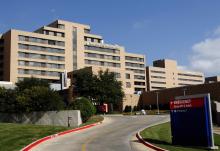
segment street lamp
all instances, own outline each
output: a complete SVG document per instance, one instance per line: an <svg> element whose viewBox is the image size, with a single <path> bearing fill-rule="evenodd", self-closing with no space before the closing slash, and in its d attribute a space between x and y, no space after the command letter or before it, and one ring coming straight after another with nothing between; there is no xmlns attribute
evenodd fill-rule
<svg viewBox="0 0 220 151"><path fill-rule="evenodd" d="M186 93L187 88L183 88L183 93L185 97Z"/></svg>
<svg viewBox="0 0 220 151"><path fill-rule="evenodd" d="M130 97L131 101L131 116L132 114L132 95L130 95L131 99Z"/></svg>
<svg viewBox="0 0 220 151"><path fill-rule="evenodd" d="M157 100L157 114L159 115L160 114L159 109L159 92L156 92Z"/></svg>

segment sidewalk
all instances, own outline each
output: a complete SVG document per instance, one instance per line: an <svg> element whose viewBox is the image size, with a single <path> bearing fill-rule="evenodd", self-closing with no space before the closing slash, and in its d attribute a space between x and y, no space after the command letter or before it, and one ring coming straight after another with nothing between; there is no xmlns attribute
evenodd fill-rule
<svg viewBox="0 0 220 151"><path fill-rule="evenodd" d="M214 127L214 133L219 134L220 136L220 127Z"/></svg>

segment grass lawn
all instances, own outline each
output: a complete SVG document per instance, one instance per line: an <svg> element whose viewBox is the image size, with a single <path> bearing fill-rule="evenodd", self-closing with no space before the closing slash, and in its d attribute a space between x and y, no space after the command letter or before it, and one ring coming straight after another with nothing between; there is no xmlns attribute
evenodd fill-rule
<svg viewBox="0 0 220 151"><path fill-rule="evenodd" d="M140 133L143 138L149 142L159 147L172 151L204 151L207 149L191 148L179 146L175 146L171 144L171 134L170 123L166 123L164 124L163 124L151 127L146 129ZM219 146L220 148L220 135L215 135L214 137L215 141L215 145ZM220 151L220 149L217 150Z"/></svg>
<svg viewBox="0 0 220 151"><path fill-rule="evenodd" d="M0 151L18 151L24 147L25 146L36 140L46 136L50 135L63 131L70 129L72 129L71 128L59 126L46 126L38 125L22 124L4 123L0 123ZM103 117L99 116L94 116L85 123L79 126L82 126L98 122L103 120Z"/></svg>

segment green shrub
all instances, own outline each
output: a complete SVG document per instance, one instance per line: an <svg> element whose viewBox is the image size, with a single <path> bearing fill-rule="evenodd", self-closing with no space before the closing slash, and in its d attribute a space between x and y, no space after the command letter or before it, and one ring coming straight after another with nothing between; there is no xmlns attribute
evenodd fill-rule
<svg viewBox="0 0 220 151"><path fill-rule="evenodd" d="M90 117L96 113L96 109L95 107L90 100L84 97L78 97L80 98L76 98L69 106L69 109L80 110L81 114L81 115L83 122L86 122Z"/></svg>
<svg viewBox="0 0 220 151"><path fill-rule="evenodd" d="M125 112L131 112L132 107L127 105L126 104L124 111Z"/></svg>

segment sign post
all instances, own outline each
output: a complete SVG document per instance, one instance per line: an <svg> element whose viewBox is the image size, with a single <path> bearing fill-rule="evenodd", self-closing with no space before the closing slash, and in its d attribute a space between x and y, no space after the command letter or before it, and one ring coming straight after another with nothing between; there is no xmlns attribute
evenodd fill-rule
<svg viewBox="0 0 220 151"><path fill-rule="evenodd" d="M212 119L211 111L210 96L209 94L202 94L200 95L196 95L184 96L176 97L175 100L170 101L170 109L171 123L172 139L172 143L176 145L193 146L197 146L206 147L210 149L215 149L217 148L214 144L213 130Z"/></svg>

